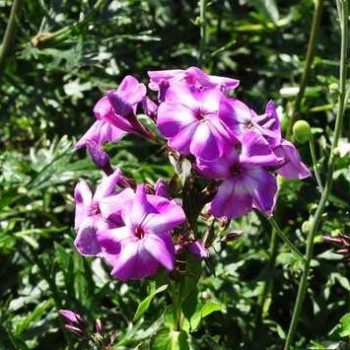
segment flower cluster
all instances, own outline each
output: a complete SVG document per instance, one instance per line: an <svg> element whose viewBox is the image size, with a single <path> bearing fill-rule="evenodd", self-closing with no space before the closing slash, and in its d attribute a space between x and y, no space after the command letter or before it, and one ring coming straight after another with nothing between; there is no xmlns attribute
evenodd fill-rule
<svg viewBox="0 0 350 350"><path fill-rule="evenodd" d="M310 171L301 161L299 153L292 143L282 138L280 122L273 101L267 103L264 113L260 115L238 99L232 97L233 91L239 84L239 80L209 75L194 66L184 70L149 71L151 94L157 95L154 100L147 96L147 87L132 76L125 77L116 91L109 91L96 105L93 112L97 120L76 145L76 149L85 148L96 165L107 173L93 195L84 180L77 185L75 195L77 205L75 226L78 234L75 243L80 254L103 257L112 267L112 276L123 280L143 278L155 274L161 265L170 271L174 268L175 252L171 231L185 221L185 215L180 204L171 199L164 183L157 184L154 194L148 193L145 185L132 186L119 170L113 170L102 144L117 141L127 134L133 134L163 144L167 142L167 150L191 161L193 176L207 178L214 183L214 190L208 204L208 212L215 217L232 219L241 216L255 208L268 215L272 214L276 199L277 189L276 173L291 179L302 179L310 176ZM144 112L157 127L159 134L153 132L139 121L137 114L138 108L142 108ZM205 249L189 249L201 257L207 256ZM194 240L183 243L189 247L201 247L200 243Z"/></svg>

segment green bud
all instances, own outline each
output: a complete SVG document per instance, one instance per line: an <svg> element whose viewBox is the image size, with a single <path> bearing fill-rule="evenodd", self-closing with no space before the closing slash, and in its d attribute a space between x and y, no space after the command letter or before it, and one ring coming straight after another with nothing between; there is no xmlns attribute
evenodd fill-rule
<svg viewBox="0 0 350 350"><path fill-rule="evenodd" d="M301 230L304 234L308 234L310 231L311 226L309 221L305 221L302 223Z"/></svg>
<svg viewBox="0 0 350 350"><path fill-rule="evenodd" d="M310 139L311 135L311 128L308 122L304 120L298 120L293 126L293 134L296 140L300 143L304 143L308 141Z"/></svg>
<svg viewBox="0 0 350 350"><path fill-rule="evenodd" d="M338 92L339 88L338 84L336 83L331 83L329 86L329 90L331 93L335 93Z"/></svg>

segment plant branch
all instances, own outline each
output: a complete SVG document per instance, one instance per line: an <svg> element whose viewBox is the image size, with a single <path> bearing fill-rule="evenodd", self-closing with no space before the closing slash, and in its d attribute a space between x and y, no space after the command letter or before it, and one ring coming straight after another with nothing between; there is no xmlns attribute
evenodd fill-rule
<svg viewBox="0 0 350 350"><path fill-rule="evenodd" d="M344 112L344 108L346 93L346 73L347 51L348 22L348 0L343 0L340 2L341 12L340 21L341 35L340 69L338 107L333 140L331 147L328 163L328 169L327 176L324 188L322 192L321 198L315 214L312 220L310 231L308 236L306 250L306 258L303 273L300 282L296 301L291 322L286 341L284 350L289 350L293 342L299 320L302 307L305 297L310 270L310 265L313 254L314 242L314 238L320 224L321 218L329 195L332 187L334 166L337 155L336 151L342 128Z"/></svg>
<svg viewBox="0 0 350 350"><path fill-rule="evenodd" d="M0 58L0 82L2 77L5 69L7 58L9 54L11 46L14 40L16 28L16 21L18 18L20 13L22 1L24 0L14 0L11 10L9 20L6 28L1 47Z"/></svg>
<svg viewBox="0 0 350 350"><path fill-rule="evenodd" d="M290 248L297 256L303 260L304 260L304 258L302 254L296 246L291 242L287 236L283 233L278 224L273 217L268 217L266 216L267 219L270 223L273 228L280 237Z"/></svg>
<svg viewBox="0 0 350 350"><path fill-rule="evenodd" d="M310 74L314 56L316 42L316 38L320 23L321 16L323 4L323 0L315 0L315 7L310 34L307 51L304 70L301 78L299 90L296 99L290 122L288 127L287 134L288 140L292 134L292 129L294 124L298 118L300 110L301 102L302 101Z"/></svg>
<svg viewBox="0 0 350 350"><path fill-rule="evenodd" d="M320 192L322 193L323 190L323 186L320 174L318 170L316 153L315 151L314 138L312 134L310 136L309 143L310 151L312 159L313 164L313 168L315 176Z"/></svg>
<svg viewBox="0 0 350 350"><path fill-rule="evenodd" d="M205 55L207 39L206 15L207 0L199 0L200 18L199 16L200 33L200 37L199 58L199 65L201 68L205 62Z"/></svg>

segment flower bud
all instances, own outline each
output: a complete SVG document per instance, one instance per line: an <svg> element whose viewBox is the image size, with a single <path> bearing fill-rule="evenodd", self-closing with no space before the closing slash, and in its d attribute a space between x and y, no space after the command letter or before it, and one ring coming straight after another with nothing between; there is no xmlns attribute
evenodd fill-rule
<svg viewBox="0 0 350 350"><path fill-rule="evenodd" d="M293 126L293 134L296 140L300 143L304 143L308 141L310 139L311 135L311 128L308 122L304 120L298 120Z"/></svg>
<svg viewBox="0 0 350 350"><path fill-rule="evenodd" d="M310 231L310 223L309 221L305 221L302 223L301 230L304 234L308 234Z"/></svg>
<svg viewBox="0 0 350 350"><path fill-rule="evenodd" d="M101 319L97 319L95 323L96 332L102 335L104 332L104 327L102 323Z"/></svg>
<svg viewBox="0 0 350 350"><path fill-rule="evenodd" d="M339 85L336 83L332 83L329 85L329 89L330 93L334 93L338 92L339 88Z"/></svg>

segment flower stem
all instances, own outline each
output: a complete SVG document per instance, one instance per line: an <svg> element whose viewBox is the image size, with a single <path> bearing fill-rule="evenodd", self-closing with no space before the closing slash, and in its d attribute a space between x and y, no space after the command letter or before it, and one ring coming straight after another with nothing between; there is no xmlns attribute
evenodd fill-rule
<svg viewBox="0 0 350 350"><path fill-rule="evenodd" d="M340 16L341 40L340 69L338 107L333 140L331 147L328 163L328 169L326 181L322 193L316 212L312 220L311 226L307 241L305 263L302 276L300 282L294 310L284 349L289 350L293 342L306 292L310 269L310 265L313 253L314 243L314 238L319 226L322 215L330 192L332 187L333 179L333 171L337 154L336 150L340 136L342 128L344 112L344 107L346 92L346 67L347 55L348 17L348 0L339 1L341 14Z"/></svg>
<svg viewBox="0 0 350 350"><path fill-rule="evenodd" d="M318 170L318 164L315 150L314 139L313 135L311 134L309 141L310 152L311 154L313 164L313 168L315 176L320 192L322 193L323 189L323 186L320 174Z"/></svg>
<svg viewBox="0 0 350 350"><path fill-rule="evenodd" d="M199 66L203 66L204 63L205 65L205 55L207 39L206 15L207 0L199 0L199 6L200 14L199 18L200 32L200 37L199 58Z"/></svg>
<svg viewBox="0 0 350 350"><path fill-rule="evenodd" d="M319 28L323 4L323 0L314 0L315 6L310 34L307 51L304 70L301 78L299 90L296 99L295 104L287 132L287 138L289 139L292 134L292 128L298 117L300 110L301 102L303 98L308 80L309 78L313 61L317 34Z"/></svg>
<svg viewBox="0 0 350 350"><path fill-rule="evenodd" d="M6 63L6 61L12 44L15 36L16 22L19 16L21 8L22 0L14 0L11 10L10 16L9 19L3 39L1 47L0 58L0 81L2 77L5 69Z"/></svg>
<svg viewBox="0 0 350 350"><path fill-rule="evenodd" d="M283 233L278 224L273 217L267 217L268 220L273 228L280 237L290 248L299 258L304 259L303 255L301 253L297 247L291 242L287 236Z"/></svg>

